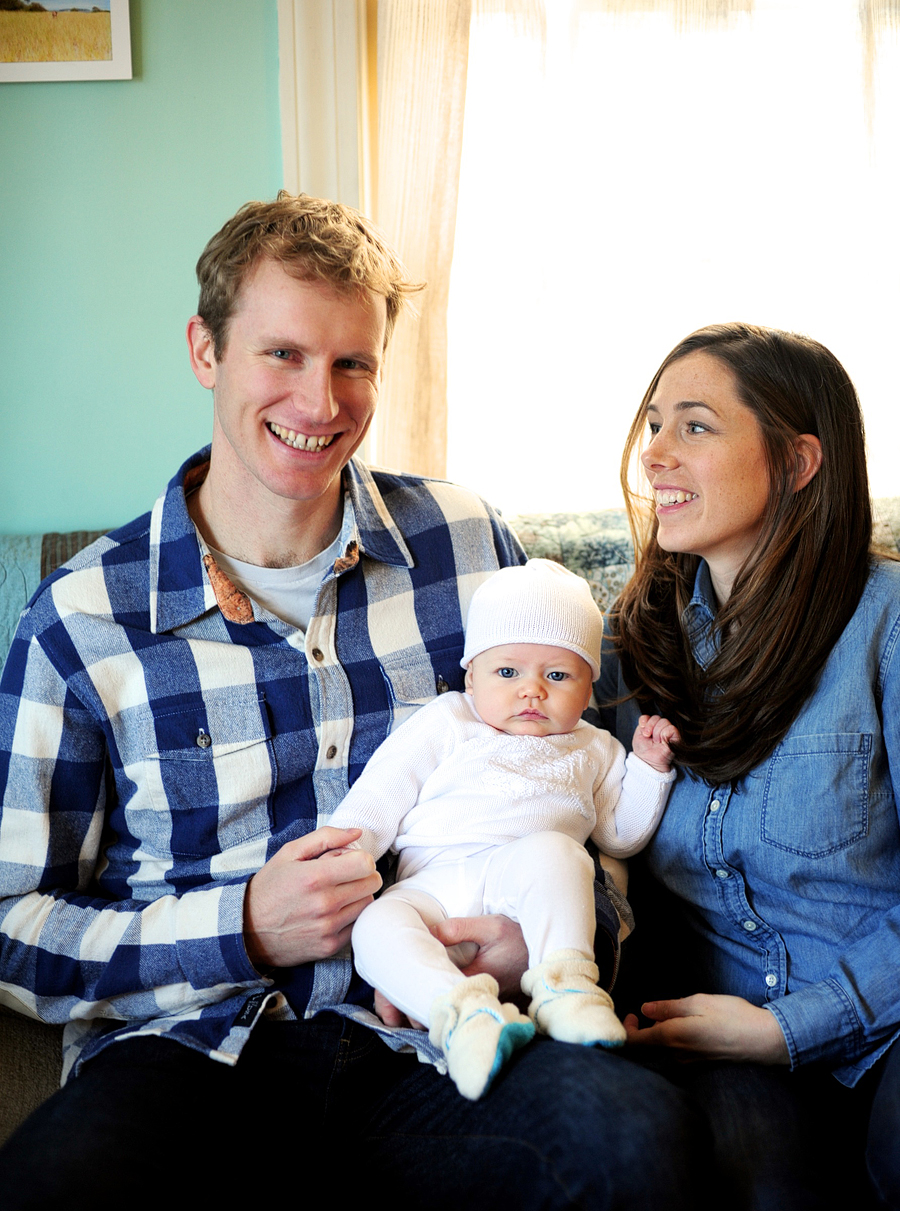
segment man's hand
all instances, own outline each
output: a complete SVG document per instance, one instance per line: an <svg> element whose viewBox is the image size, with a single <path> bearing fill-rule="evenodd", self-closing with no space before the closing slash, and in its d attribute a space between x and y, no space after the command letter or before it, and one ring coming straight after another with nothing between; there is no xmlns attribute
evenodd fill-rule
<svg viewBox="0 0 900 1211"><path fill-rule="evenodd" d="M254 966L288 967L333 955L347 943L353 922L372 900L382 881L371 855L362 850L345 849L361 835L361 829L337 829L326 826L283 846L251 879L246 890L244 904L244 938L247 954Z"/></svg>
<svg viewBox="0 0 900 1211"><path fill-rule="evenodd" d="M446 948L469 945L476 947L468 963L460 969L466 977L486 972L493 976L500 985L500 1000L513 1000L521 994L520 980L528 966L528 954L520 926L509 918L500 914L467 918L452 918L431 927L431 932Z"/></svg>
<svg viewBox="0 0 900 1211"><path fill-rule="evenodd" d="M630 1014L624 1020L628 1045L650 1045L667 1047L679 1052L681 1060L726 1060L767 1064L788 1064L790 1057L783 1033L775 1015L739 997L701 994L681 999L644 1003L641 1013L655 1022L651 1027L639 1028L637 1016Z"/></svg>
<svg viewBox="0 0 900 1211"><path fill-rule="evenodd" d="M471 954L469 964L461 967L462 974L469 977L486 971L498 981L501 1001L514 1001L521 998L520 979L528 965L528 954L519 925L503 914L471 918L452 918L429 927L431 932L446 948L458 948L457 954ZM409 1021L382 993L375 991L375 1012L386 1025L396 1027L411 1025L416 1028L424 1028L420 1023Z"/></svg>

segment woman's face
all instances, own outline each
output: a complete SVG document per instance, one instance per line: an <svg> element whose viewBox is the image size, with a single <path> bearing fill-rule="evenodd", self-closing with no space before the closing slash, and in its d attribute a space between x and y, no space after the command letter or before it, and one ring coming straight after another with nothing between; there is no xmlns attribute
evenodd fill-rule
<svg viewBox="0 0 900 1211"><path fill-rule="evenodd" d="M709 353L697 352L681 358L665 370L645 412L652 437L641 458L656 499L659 544L665 551L697 554L707 560L719 602L727 600L735 577L758 538L768 496L769 481L763 439L754 413L740 400L734 375L727 366Z"/></svg>

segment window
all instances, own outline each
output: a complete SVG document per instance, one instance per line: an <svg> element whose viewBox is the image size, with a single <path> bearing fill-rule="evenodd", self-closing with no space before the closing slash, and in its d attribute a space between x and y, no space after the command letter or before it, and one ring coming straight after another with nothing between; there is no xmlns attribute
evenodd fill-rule
<svg viewBox="0 0 900 1211"><path fill-rule="evenodd" d="M806 332L827 344L844 363L860 392L866 417L873 495L896 495L900 420L894 352L900 330L900 52L898 0L546 0L544 4L473 0L450 317L448 476L477 489L506 512L601 508L619 503L618 466L627 428L656 367L677 340L704 323L740 319Z"/></svg>

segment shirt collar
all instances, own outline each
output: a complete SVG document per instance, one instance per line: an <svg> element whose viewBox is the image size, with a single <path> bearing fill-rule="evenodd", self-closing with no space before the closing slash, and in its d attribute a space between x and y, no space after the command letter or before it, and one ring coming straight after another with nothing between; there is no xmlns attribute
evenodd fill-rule
<svg viewBox="0 0 900 1211"><path fill-rule="evenodd" d="M719 641L714 629L714 622L717 608L715 595L708 566L705 560L701 560L696 573L692 597L682 614L682 625L690 643L696 661L705 670L718 652Z"/></svg>
<svg viewBox="0 0 900 1211"><path fill-rule="evenodd" d="M356 539L361 553L386 564L410 568L414 566L413 558L368 467L354 458L344 470L345 501L344 529L341 536L348 541Z"/></svg>
<svg viewBox="0 0 900 1211"><path fill-rule="evenodd" d="M253 621L252 604L217 567L188 512L186 497L204 481L211 453L208 445L185 462L152 508L150 528L150 605L152 633L162 633L184 626L217 606L231 622ZM414 561L370 472L364 464L352 460L344 470L345 505L341 535L342 556L334 563L334 574L340 575L356 565L360 554L385 563L412 568Z"/></svg>

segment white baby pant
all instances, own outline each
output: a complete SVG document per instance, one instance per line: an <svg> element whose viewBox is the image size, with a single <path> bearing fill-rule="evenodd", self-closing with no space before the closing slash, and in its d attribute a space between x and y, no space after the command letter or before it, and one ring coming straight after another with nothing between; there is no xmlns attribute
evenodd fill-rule
<svg viewBox="0 0 900 1211"><path fill-rule="evenodd" d="M441 943L432 936L428 927L448 918L503 914L520 923L532 968L558 949L575 949L592 960L595 928L594 865L584 846L561 832L538 832L498 846L461 845L435 850L405 848L401 855L399 881L364 910L353 927L352 943L357 971L410 1018L427 1025L433 1000L464 978Z"/></svg>

